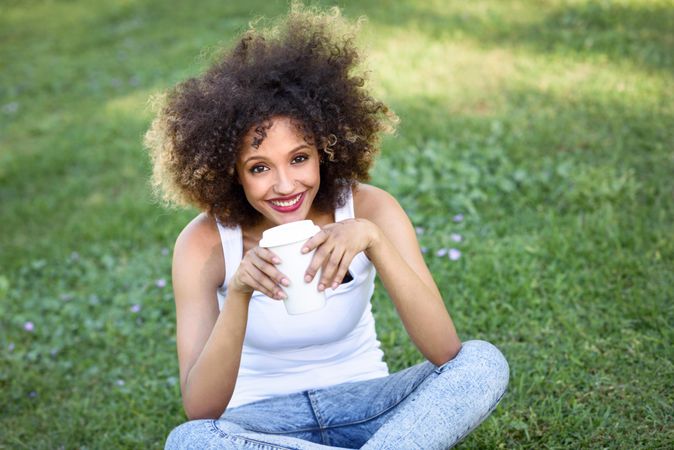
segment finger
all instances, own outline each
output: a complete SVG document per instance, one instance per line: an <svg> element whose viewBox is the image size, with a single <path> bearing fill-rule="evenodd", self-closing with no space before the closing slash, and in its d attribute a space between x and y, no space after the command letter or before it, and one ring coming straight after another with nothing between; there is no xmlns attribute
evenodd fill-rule
<svg viewBox="0 0 674 450"><path fill-rule="evenodd" d="M318 290L321 291L325 290L328 286L332 286L333 282L335 278L344 254L344 250L334 249L329 258L324 265L321 275L321 278L318 285Z"/></svg>
<svg viewBox="0 0 674 450"><path fill-rule="evenodd" d="M332 248L330 248L325 244L319 247L314 254L310 263L305 273L304 281L308 283L311 282L316 275L319 269L323 266L325 261L330 255L332 251Z"/></svg>
<svg viewBox="0 0 674 450"><path fill-rule="evenodd" d="M245 268L244 272L247 279L244 281L251 287L269 297L279 300L287 298L285 292L270 278L263 272L253 265L252 264Z"/></svg>
<svg viewBox="0 0 674 450"><path fill-rule="evenodd" d="M288 278L284 274L279 271L275 265L271 263L267 260L262 258L256 250L251 256L251 263L260 271L276 283L285 286L289 286L290 283Z"/></svg>
<svg viewBox="0 0 674 450"><path fill-rule="evenodd" d="M304 254L309 252L320 246L322 244L328 239L329 235L327 229L323 229L307 241L302 248L301 251Z"/></svg>
<svg viewBox="0 0 674 450"><path fill-rule="evenodd" d="M280 264L281 260L275 253L270 250L266 248L260 247L259 246L251 250L255 255L271 264Z"/></svg>
<svg viewBox="0 0 674 450"><path fill-rule="evenodd" d="M332 283L331 288L333 290L337 289L344 279L349 267L350 263L353 259L353 255L345 254L342 258Z"/></svg>

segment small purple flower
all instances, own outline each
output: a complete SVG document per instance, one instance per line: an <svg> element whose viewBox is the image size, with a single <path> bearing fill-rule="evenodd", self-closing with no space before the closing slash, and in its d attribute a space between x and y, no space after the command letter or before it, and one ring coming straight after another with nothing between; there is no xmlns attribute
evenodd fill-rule
<svg viewBox="0 0 674 450"><path fill-rule="evenodd" d="M51 356L54 357L59 353L59 350L54 348L54 349L51 350L50 353Z"/></svg>
<svg viewBox="0 0 674 450"><path fill-rule="evenodd" d="M155 280L155 286L159 288L164 288L166 285L166 280L162 278Z"/></svg>
<svg viewBox="0 0 674 450"><path fill-rule="evenodd" d="M32 332L34 331L34 326L33 322L29 321L24 323L23 327L25 331Z"/></svg>
<svg viewBox="0 0 674 450"><path fill-rule="evenodd" d="M464 239L463 238L460 234L454 233L453 232L450 236L451 240L455 242L460 242Z"/></svg>
<svg viewBox="0 0 674 450"><path fill-rule="evenodd" d="M457 222L462 222L464 218L464 215L462 214L456 214L458 215L454 215L452 219L453 221L459 223Z"/></svg>
<svg viewBox="0 0 674 450"><path fill-rule="evenodd" d="M124 380L120 379L116 380L115 384L120 387L124 386L125 384Z"/></svg>
<svg viewBox="0 0 674 450"><path fill-rule="evenodd" d="M423 235L425 231L426 230L422 227L418 227L420 226L416 227L415 226L415 230L416 234L421 235Z"/></svg>
<svg viewBox="0 0 674 450"><path fill-rule="evenodd" d="M13 352L15 348L15 344L12 342L10 342L7 348L8 350L8 352Z"/></svg>
<svg viewBox="0 0 674 450"><path fill-rule="evenodd" d="M428 252L428 248L426 247L421 247L421 251L423 255L424 254Z"/></svg>
<svg viewBox="0 0 674 450"><path fill-rule="evenodd" d="M441 257L445 256L447 254L448 250L447 248L441 248L436 252L436 256Z"/></svg>
<svg viewBox="0 0 674 450"><path fill-rule="evenodd" d="M138 304L135 304L131 306L130 310L132 313L136 313L140 312L141 308L142 307Z"/></svg>
<svg viewBox="0 0 674 450"><path fill-rule="evenodd" d="M8 114L12 114L16 113L19 109L19 105L20 106L18 102L11 102L11 103L4 104L2 108L3 112L7 113Z"/></svg>
<svg viewBox="0 0 674 450"><path fill-rule="evenodd" d="M168 256L169 254L169 249L165 247L163 248L162 248L161 252L162 256Z"/></svg>
<svg viewBox="0 0 674 450"><path fill-rule="evenodd" d="M458 260L461 256L461 252L458 250L453 248L449 250L449 259L453 261L454 261Z"/></svg>
<svg viewBox="0 0 674 450"><path fill-rule="evenodd" d="M73 294L70 293L60 294L60 299L65 302L67 302L73 299L74 298Z"/></svg>
<svg viewBox="0 0 674 450"><path fill-rule="evenodd" d="M70 260L73 261L78 261L80 258L80 256L78 252L74 251L70 254Z"/></svg>
<svg viewBox="0 0 674 450"><path fill-rule="evenodd" d="M32 399L37 397L37 395L38 395L36 391L31 391L28 395L28 397Z"/></svg>

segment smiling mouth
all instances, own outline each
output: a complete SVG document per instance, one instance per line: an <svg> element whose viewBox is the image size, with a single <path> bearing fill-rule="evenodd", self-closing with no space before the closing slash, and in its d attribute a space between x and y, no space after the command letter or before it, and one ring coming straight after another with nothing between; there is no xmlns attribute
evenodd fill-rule
<svg viewBox="0 0 674 450"><path fill-rule="evenodd" d="M285 212L289 212L294 210L300 206L304 196L303 192L293 197L288 198L283 200L269 200L269 202L273 208L279 211Z"/></svg>
<svg viewBox="0 0 674 450"><path fill-rule="evenodd" d="M270 202L276 206L285 207L289 207L295 205L300 199L302 195L301 193L296 196L286 201L270 200Z"/></svg>

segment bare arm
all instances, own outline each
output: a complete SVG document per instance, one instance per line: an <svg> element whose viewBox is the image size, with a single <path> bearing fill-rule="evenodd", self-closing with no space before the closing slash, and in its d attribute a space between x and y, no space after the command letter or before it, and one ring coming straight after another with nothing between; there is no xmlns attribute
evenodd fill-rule
<svg viewBox="0 0 674 450"><path fill-rule="evenodd" d="M377 269L379 275L397 310L408 333L415 344L428 360L437 365L443 364L454 357L460 348L461 344L450 316L444 304L442 297L422 256L412 224L404 211L393 197L384 191L370 186L363 186L363 190L369 191L363 201L355 205L376 227L372 244L365 252Z"/></svg>
<svg viewBox="0 0 674 450"><path fill-rule="evenodd" d="M227 298L222 313L218 311L216 291L224 278L224 260L217 229L207 216L201 215L189 224L177 239L174 252L172 273L174 294L176 303L177 341L182 397L185 411L189 419L216 417L223 413L232 394L236 380L247 319L248 300L240 297Z"/></svg>
<svg viewBox="0 0 674 450"><path fill-rule="evenodd" d="M215 223L205 215L201 215L189 224L177 239L173 261L173 283L176 306L177 330L177 340L181 387L184 409L189 419L217 418L224 412L231 398L238 373L243 342L247 322L248 306L253 289L258 289L273 297L280 291L275 284L257 272L253 274L258 280L254 283L249 279L252 262L262 267L266 263L253 251L249 251L231 280L222 310L218 311L216 290L224 281L224 259L219 236ZM272 265L267 263L266 270L277 275Z"/></svg>
<svg viewBox="0 0 674 450"><path fill-rule="evenodd" d="M411 339L427 359L437 365L443 364L454 357L460 348L461 344L452 321L446 309L439 291L423 259L412 224L396 200L383 190L370 186L362 185L354 194L356 218L327 226L307 244L309 248L317 247L316 254L307 272L308 276L314 276L319 267L323 266L322 277L319 284L325 287L335 286L343 277L352 259L358 252L363 251L374 264L385 287L390 296Z"/></svg>

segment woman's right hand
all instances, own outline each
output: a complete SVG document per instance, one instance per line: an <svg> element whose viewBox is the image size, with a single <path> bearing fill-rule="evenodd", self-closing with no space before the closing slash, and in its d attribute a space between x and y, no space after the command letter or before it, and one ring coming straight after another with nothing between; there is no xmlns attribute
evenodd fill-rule
<svg viewBox="0 0 674 450"><path fill-rule="evenodd" d="M283 300L287 297L281 286L289 286L289 280L275 266L281 262L279 258L269 249L257 246L246 252L237 270L233 276L229 284L229 288L247 295L252 295L254 289L271 298L278 300Z"/></svg>

